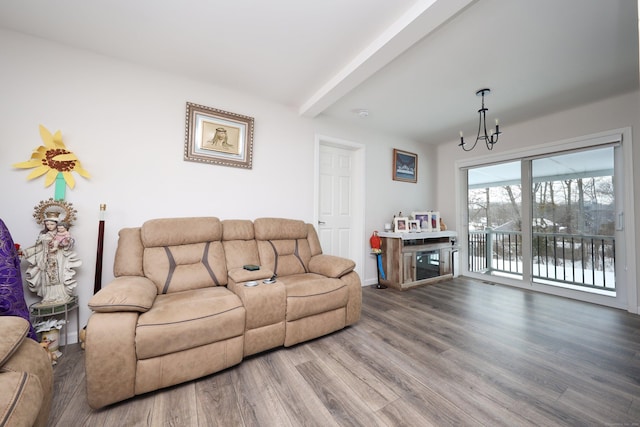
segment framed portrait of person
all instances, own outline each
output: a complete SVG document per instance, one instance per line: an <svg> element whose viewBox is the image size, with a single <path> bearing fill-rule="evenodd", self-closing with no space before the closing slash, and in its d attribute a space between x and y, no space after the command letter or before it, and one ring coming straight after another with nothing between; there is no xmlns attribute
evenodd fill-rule
<svg viewBox="0 0 640 427"><path fill-rule="evenodd" d="M254 118L187 102L185 143L184 152L184 160L225 166L252 169L253 151Z"/></svg>
<svg viewBox="0 0 640 427"><path fill-rule="evenodd" d="M420 230L423 231L430 231L431 227L430 214L430 212L426 211L420 211L418 212L412 212L411 216L413 220L417 220L419 222Z"/></svg>
<svg viewBox="0 0 640 427"><path fill-rule="evenodd" d="M398 233L409 232L409 218L407 217L397 217L395 218L394 219L394 232Z"/></svg>

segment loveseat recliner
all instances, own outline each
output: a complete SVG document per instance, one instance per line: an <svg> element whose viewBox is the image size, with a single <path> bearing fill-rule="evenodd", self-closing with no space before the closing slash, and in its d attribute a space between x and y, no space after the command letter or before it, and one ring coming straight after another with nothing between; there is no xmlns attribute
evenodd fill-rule
<svg viewBox="0 0 640 427"><path fill-rule="evenodd" d="M92 408L99 408L134 396L208 375L240 363L244 357L280 346L288 347L341 329L359 321L362 300L361 283L352 260L323 254L314 226L297 220L277 218L262 218L254 220L220 220L214 217L151 219L138 228L127 228L120 231L114 266L115 279L92 297L88 305L93 311L86 328L85 359L88 402ZM245 265L259 265L259 270L246 270ZM269 285L262 282L274 276L277 280ZM257 281L257 286L246 286Z"/></svg>

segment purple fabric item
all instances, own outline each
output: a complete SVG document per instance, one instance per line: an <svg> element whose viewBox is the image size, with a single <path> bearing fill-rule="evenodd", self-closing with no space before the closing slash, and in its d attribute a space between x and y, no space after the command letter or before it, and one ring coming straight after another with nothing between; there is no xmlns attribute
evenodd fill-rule
<svg viewBox="0 0 640 427"><path fill-rule="evenodd" d="M30 320L29 312L24 295L23 283L21 278L20 261L11 235L4 222L0 218L0 315L5 316L17 316L25 318L31 324L28 336L38 342L37 336Z"/></svg>

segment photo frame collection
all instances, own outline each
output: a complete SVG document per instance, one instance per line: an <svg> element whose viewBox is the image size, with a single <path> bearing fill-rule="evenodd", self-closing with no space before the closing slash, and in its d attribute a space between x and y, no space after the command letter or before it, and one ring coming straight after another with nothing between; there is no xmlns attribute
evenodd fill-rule
<svg viewBox="0 0 640 427"><path fill-rule="evenodd" d="M411 217L398 217L394 218L393 229L395 233L414 232L435 232L440 231L440 213L437 211L420 211L416 212L412 212Z"/></svg>
<svg viewBox="0 0 640 427"><path fill-rule="evenodd" d="M188 161L251 169L253 157L254 118L193 103L187 101L185 129L184 160ZM418 177L418 155L413 153L393 148L393 180L413 183L417 183ZM410 231L419 231L424 227L401 221L399 225L407 228L411 227Z"/></svg>

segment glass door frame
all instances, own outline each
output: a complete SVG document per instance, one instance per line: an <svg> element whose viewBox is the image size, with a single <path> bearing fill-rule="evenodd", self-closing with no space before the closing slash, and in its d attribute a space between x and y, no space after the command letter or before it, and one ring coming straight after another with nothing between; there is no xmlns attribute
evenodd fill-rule
<svg viewBox="0 0 640 427"><path fill-rule="evenodd" d="M616 298L581 292L578 298L584 301L624 309L635 314L640 311L637 302L638 291L637 287L636 252L633 189L633 171L631 127L619 129L541 145L499 154L493 154L455 162L456 172L456 211L458 238L460 243L459 266L461 275L478 279L571 298L576 298L576 291L534 283L531 279L531 271L530 262L524 262L523 280L491 276L470 272L467 264L464 260L468 259L468 244L467 173L468 168L518 160L525 158L534 157L598 146L610 143L621 142L622 164L616 164L616 197L625 211L618 211L618 231L621 248L616 253L616 281L619 285ZM530 162L522 162L521 178L523 187L531 188ZM523 233L523 260L531 260L531 233ZM531 201L522 199L522 219L524 224L531 224Z"/></svg>

